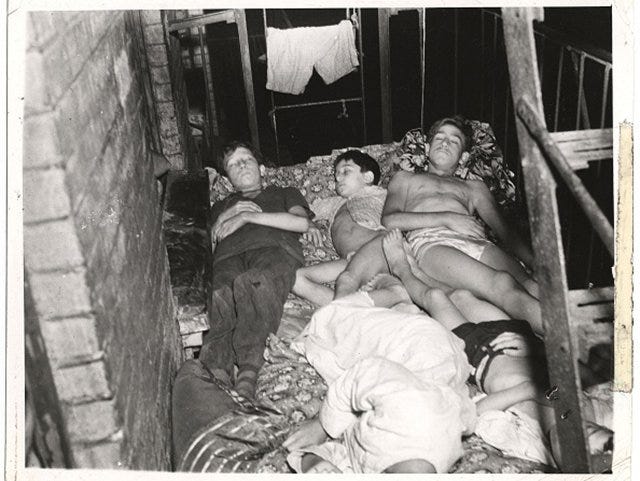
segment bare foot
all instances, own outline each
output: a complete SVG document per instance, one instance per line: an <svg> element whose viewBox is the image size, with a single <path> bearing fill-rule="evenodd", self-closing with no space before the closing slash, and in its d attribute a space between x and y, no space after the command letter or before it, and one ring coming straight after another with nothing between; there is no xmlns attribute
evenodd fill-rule
<svg viewBox="0 0 640 481"><path fill-rule="evenodd" d="M328 438L327 434L321 424L319 418L315 418L301 424L298 430L288 437L283 443L283 447L291 451L323 443Z"/></svg>
<svg viewBox="0 0 640 481"><path fill-rule="evenodd" d="M301 466L303 473L342 473L336 466L317 455L312 453L308 453L303 456Z"/></svg>
<svg viewBox="0 0 640 481"><path fill-rule="evenodd" d="M401 233L398 229L394 229L385 235L382 241L384 253L391 273L399 277L400 277L408 271L412 271L406 255L403 244L403 237Z"/></svg>

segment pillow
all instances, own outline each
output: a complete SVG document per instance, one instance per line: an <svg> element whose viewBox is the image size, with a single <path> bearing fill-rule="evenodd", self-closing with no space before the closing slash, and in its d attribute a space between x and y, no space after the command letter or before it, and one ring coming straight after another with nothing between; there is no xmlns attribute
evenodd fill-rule
<svg viewBox="0 0 640 481"><path fill-rule="evenodd" d="M459 164L454 176L464 179L473 179L482 180L486 183L499 205L508 208L515 202L515 186L513 182L515 175L506 165L503 158L495 137L489 124L470 119L470 122L473 132L473 144L467 162ZM428 155L425 151L427 136L419 128L408 131L401 142L401 153L398 159L399 168L411 171L428 172Z"/></svg>
<svg viewBox="0 0 640 481"><path fill-rule="evenodd" d="M393 165L398 154L399 143L390 143L365 146L361 148L353 147L335 150L329 155L311 157L306 163L279 167L265 167L262 177L264 185L274 185L282 187L292 186L298 188L310 204L318 198L324 198L336 195L333 168L334 159L341 153L351 149L355 149L367 153L377 160L381 166L382 178L388 175L393 169ZM213 169L207 168L209 174L210 192L210 201L211 205L233 192L233 187L228 179ZM390 176L387 176L387 184Z"/></svg>

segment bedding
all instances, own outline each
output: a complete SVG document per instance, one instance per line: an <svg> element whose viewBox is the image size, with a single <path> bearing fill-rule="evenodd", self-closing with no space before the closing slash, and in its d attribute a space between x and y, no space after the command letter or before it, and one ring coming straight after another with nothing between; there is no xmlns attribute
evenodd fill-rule
<svg viewBox="0 0 640 481"><path fill-rule="evenodd" d="M255 405L238 400L234 408L200 430L176 464L177 470L219 472L291 472L285 461L287 453L280 444L302 421L312 418L317 414L326 390L324 381L305 359L290 348L290 342L308 322L314 309L309 303L290 294L285 306L284 315L277 333L269 337L265 351L266 362L259 373ZM315 200L334 196L333 159L346 149L339 149L329 155L310 158L305 164L277 168L267 167L263 175L264 183L280 186L296 186L311 205ZM496 178L488 183L502 205L508 205L514 199L513 174L505 166L488 124L475 123L475 144L470 161L456 174L462 177L487 175ZM554 471L550 466L505 455L473 434L463 440L464 454L450 470L455 473L541 473ZM410 131L401 142L367 146L360 149L378 160L382 171L381 185L386 186L393 175L399 169L414 170L424 168L423 135L417 131ZM318 248L302 240L306 265L339 258L331 244L327 220L316 222L325 235L323 245ZM226 178L210 170L210 204L231 193L231 187Z"/></svg>

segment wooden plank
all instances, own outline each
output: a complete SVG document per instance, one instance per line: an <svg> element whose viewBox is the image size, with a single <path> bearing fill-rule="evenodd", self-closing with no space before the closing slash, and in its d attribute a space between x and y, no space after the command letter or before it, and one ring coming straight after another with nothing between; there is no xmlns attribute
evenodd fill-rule
<svg viewBox="0 0 640 481"><path fill-rule="evenodd" d="M556 132L550 133L551 138L553 139L573 170L578 170L588 168L588 162L598 160L613 159L613 136L612 129L590 129L576 131Z"/></svg>
<svg viewBox="0 0 640 481"><path fill-rule="evenodd" d="M188 318L179 318L178 321L180 334L183 335L192 334L192 333L205 331L209 329L208 319L206 313L202 313Z"/></svg>
<svg viewBox="0 0 640 481"><path fill-rule="evenodd" d="M384 144L392 141L392 114L390 90L390 61L389 38L389 9L378 8L378 28L379 46L380 68L381 102L382 124L382 138Z"/></svg>
<svg viewBox="0 0 640 481"><path fill-rule="evenodd" d="M238 27L239 41L240 45L245 95L251 140L254 148L260 150L258 130L257 115L252 73L250 57L248 31L247 27L245 10L238 9L234 10L236 22Z"/></svg>
<svg viewBox="0 0 640 481"><path fill-rule="evenodd" d="M547 131L541 111L534 106L526 93L516 101L516 109L519 120L523 121L528 131L535 139L537 144L543 149L546 156L554 165L564 182L613 258L614 254L614 231L609 221L584 185L582 181L573 171L564 156Z"/></svg>
<svg viewBox="0 0 640 481"><path fill-rule="evenodd" d="M581 390L576 342L572 339L564 257L559 221L554 179L537 146L521 119L516 116L516 125L525 183L535 258L535 272L539 283L542 315L545 326L545 342L551 385L557 389L558 395L553 401L561 451L561 467L564 472L576 473L591 471L585 436L585 430L579 394ZM540 118L544 119L533 29L533 20L543 20L542 8L503 8L502 12L505 42L510 78L511 89L515 108L523 97L527 99Z"/></svg>
<svg viewBox="0 0 640 481"><path fill-rule="evenodd" d="M203 340L203 335L200 331L196 333L194 333L182 336L182 344L184 348L202 346Z"/></svg>
<svg viewBox="0 0 640 481"><path fill-rule="evenodd" d="M200 15L177 20L170 21L168 25L168 31L171 32L187 29L194 27L204 26L209 24L225 22L228 23L236 22L233 10L226 10L224 11Z"/></svg>

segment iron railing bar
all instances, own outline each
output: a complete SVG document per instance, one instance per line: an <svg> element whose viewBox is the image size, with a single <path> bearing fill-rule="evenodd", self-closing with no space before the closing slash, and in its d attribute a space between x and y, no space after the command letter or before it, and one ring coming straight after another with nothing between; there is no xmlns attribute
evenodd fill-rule
<svg viewBox="0 0 640 481"><path fill-rule="evenodd" d="M578 95L577 104L576 121L576 125L575 130L580 130L580 119L582 107L582 103L581 101L583 93L584 66L584 56L580 54L580 59L578 77ZM575 65L575 57L572 53L573 60Z"/></svg>
<svg viewBox="0 0 640 481"><path fill-rule="evenodd" d="M545 36L550 41L567 48L583 52L597 61L604 64L606 63L611 64L612 62L612 53L588 44L579 42L565 34L554 29L542 23L534 23L534 29L535 33ZM502 14L486 9L482 9L488 14L496 18L502 18Z"/></svg>
<svg viewBox="0 0 640 481"><path fill-rule="evenodd" d="M457 8L454 12L454 77L453 81L454 83L453 108L453 112L456 113L458 112L458 66L459 68L458 61L459 56L458 33L459 28L458 25L458 11Z"/></svg>
<svg viewBox="0 0 640 481"><path fill-rule="evenodd" d="M558 122L560 102L561 91L562 79L562 75L564 56L564 48L561 48L560 52L556 91L556 102L554 116L554 131L558 131Z"/></svg>
<svg viewBox="0 0 640 481"><path fill-rule="evenodd" d="M535 32L535 36L536 34L540 39L540 56L538 64L539 70L539 77L541 80L545 77L543 76L544 70L544 56L545 40L545 36L539 33L540 32Z"/></svg>
<svg viewBox="0 0 640 481"><path fill-rule="evenodd" d="M504 134L504 142L503 140L504 147L503 158L508 159L508 138L509 116L511 93L508 85L505 97L505 113L504 117L505 121Z"/></svg>
<svg viewBox="0 0 640 481"><path fill-rule="evenodd" d="M481 65L486 65L485 50L485 12L481 9L480 13L481 35ZM485 102L484 95L486 83L486 72L484 69L481 77L482 81L481 88L482 95L480 96L481 106L480 110L482 118L485 118Z"/></svg>
<svg viewBox="0 0 640 481"><path fill-rule="evenodd" d="M491 70L492 72L492 77L491 102L491 125L495 125L495 121L496 79L496 71L497 45L497 22L498 16L493 16L493 37Z"/></svg>
<svg viewBox="0 0 640 481"><path fill-rule="evenodd" d="M542 121L533 107L529 99L526 95L517 102L517 115L523 122L539 146L557 169L570 191L580 206L612 256L614 256L614 241L613 228L583 184L579 177L574 173L564 156L549 134Z"/></svg>
<svg viewBox="0 0 640 481"><path fill-rule="evenodd" d="M347 102L362 102L362 97L355 97L353 98L345 98L322 101L320 101L303 103L287 105L280 105L276 106L270 111L275 111L291 109L300 107L304 107L324 105Z"/></svg>
<svg viewBox="0 0 640 481"><path fill-rule="evenodd" d="M362 142L365 146L367 142L366 108L365 95L364 65L365 59L364 60L363 35L363 24L362 9L358 7L357 12L359 25L358 32L358 36L360 59L360 74L361 94L362 132ZM426 75L425 71L422 75ZM424 106L424 100L423 102L423 108Z"/></svg>
<svg viewBox="0 0 640 481"><path fill-rule="evenodd" d="M277 164L280 165L280 158L279 139L275 111L269 110L267 114L270 117L272 122L275 140L276 154ZM265 43L265 53L267 50L267 29L268 25L267 14L267 10L263 7L263 23ZM275 98L273 90L269 90L270 98L272 109L276 108L275 102Z"/></svg>
<svg viewBox="0 0 640 481"><path fill-rule="evenodd" d="M605 68L603 84L603 93L601 106L601 110L600 129L604 128L606 111L606 106L608 97L609 81L611 70L611 65L607 65Z"/></svg>

